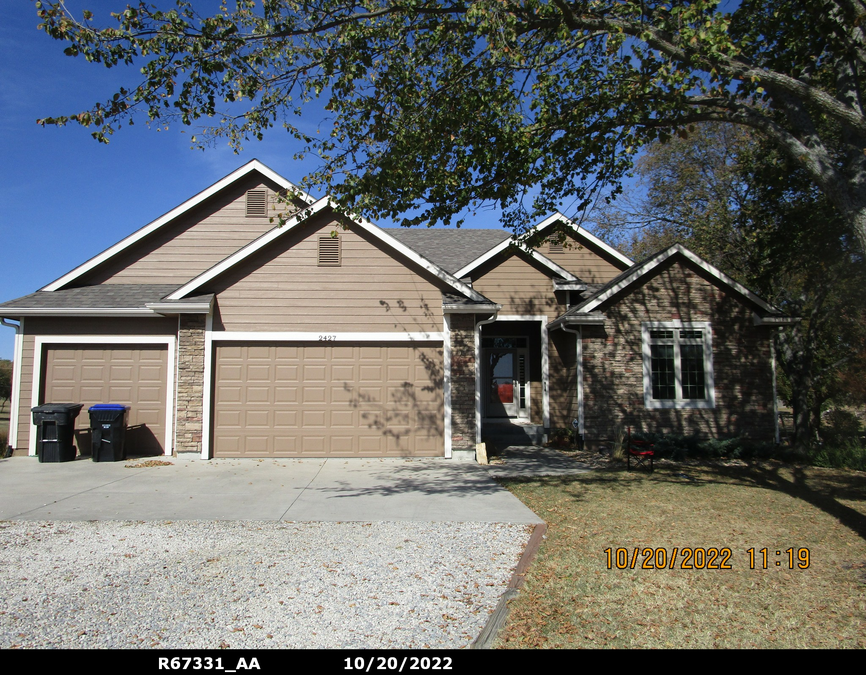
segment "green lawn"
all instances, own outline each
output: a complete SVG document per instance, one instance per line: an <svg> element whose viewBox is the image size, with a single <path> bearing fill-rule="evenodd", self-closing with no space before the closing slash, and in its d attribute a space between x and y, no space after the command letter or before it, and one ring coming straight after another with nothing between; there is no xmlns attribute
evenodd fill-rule
<svg viewBox="0 0 866 675"><path fill-rule="evenodd" d="M575 477L509 481L503 483L549 524L548 534L517 598L511 604L508 619L496 646L510 648L866 648L866 473L767 463L745 466L664 464L652 474L628 473L618 466ZM681 569L683 548L730 549L729 569ZM642 569L644 549L665 557L665 569ZM692 567L707 565L700 552L691 559ZM674 547L679 551L673 570L669 566ZM617 569L616 551L624 548L619 561L626 569ZM754 569L750 569L749 549L754 549ZM792 570L787 549L793 549L794 565ZM763 549L767 549L767 569L763 569ZM611 549L610 570L606 549ZM714 563L722 567L722 555Z"/></svg>

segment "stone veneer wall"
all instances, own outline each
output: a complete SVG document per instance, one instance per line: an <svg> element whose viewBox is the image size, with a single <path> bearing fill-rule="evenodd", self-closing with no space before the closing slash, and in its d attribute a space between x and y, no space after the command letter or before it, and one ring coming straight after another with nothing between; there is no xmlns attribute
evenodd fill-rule
<svg viewBox="0 0 866 675"><path fill-rule="evenodd" d="M178 339L178 353L176 443L175 451L201 453L202 445L204 363L205 329L205 315L181 315L179 320Z"/></svg>
<svg viewBox="0 0 866 675"><path fill-rule="evenodd" d="M476 367L474 334L475 324L475 315L468 314L451 314L450 319L451 343L451 403L452 425L452 448L458 450L475 448L476 437L475 378Z"/></svg>
<svg viewBox="0 0 866 675"><path fill-rule="evenodd" d="M726 293L682 263L673 263L634 291L602 308L608 318L604 327L583 327L584 397L586 437L589 442L613 439L615 424L620 423L638 430L656 433L673 433L703 437L726 437L742 435L760 440L772 440L774 431L770 342L772 338L771 328L753 326L753 309L735 296ZM644 401L641 325L642 321L707 321L711 323L715 388L715 409L646 409Z"/></svg>

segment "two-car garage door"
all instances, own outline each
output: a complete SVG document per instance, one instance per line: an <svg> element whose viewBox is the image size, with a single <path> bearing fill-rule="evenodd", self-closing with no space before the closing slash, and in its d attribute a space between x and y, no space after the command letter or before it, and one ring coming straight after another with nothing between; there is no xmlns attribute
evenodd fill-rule
<svg viewBox="0 0 866 675"><path fill-rule="evenodd" d="M422 456L442 456L444 452L443 358L441 345L348 343L330 345L318 343L218 343L214 355L213 455L217 457Z"/></svg>

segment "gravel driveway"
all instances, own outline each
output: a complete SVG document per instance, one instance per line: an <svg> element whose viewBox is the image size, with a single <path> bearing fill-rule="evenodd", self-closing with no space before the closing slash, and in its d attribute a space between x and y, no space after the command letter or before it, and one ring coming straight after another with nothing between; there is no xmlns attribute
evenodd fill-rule
<svg viewBox="0 0 866 675"><path fill-rule="evenodd" d="M0 526L0 598L0 648L424 648L466 648L477 637L504 590L531 534L526 524L451 522L212 522L208 521L152 522L107 521L91 522L1 521Z"/></svg>

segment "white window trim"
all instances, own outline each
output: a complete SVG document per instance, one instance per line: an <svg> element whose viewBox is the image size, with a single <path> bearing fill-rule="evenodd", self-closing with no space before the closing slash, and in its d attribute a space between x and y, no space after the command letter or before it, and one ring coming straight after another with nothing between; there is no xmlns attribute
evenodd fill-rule
<svg viewBox="0 0 866 675"><path fill-rule="evenodd" d="M645 407L651 409L684 409L688 408L715 409L715 396L712 343L712 330L710 322L674 322L642 322L641 329L643 368L643 382ZM703 339L705 384L706 390L706 399L700 400L686 400L682 398L682 390L680 352L677 347L674 351L674 357L676 400L657 400L652 398L652 367L650 330L669 329L675 330L686 329L702 330Z"/></svg>

